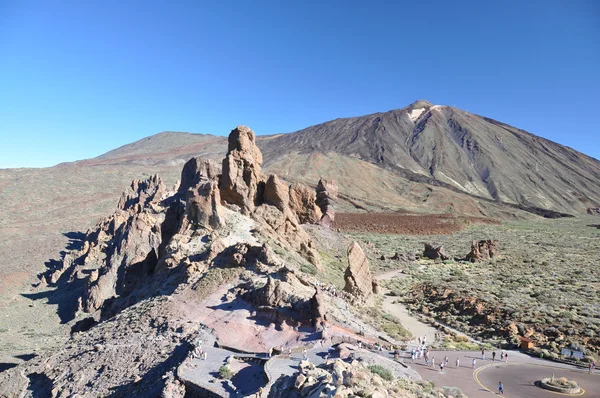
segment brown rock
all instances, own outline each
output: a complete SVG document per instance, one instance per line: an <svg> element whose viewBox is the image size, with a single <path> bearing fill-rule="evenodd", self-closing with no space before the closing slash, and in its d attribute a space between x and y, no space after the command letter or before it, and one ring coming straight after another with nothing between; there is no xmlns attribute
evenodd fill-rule
<svg viewBox="0 0 600 398"><path fill-rule="evenodd" d="M466 259L472 262L481 261L489 259L495 257L498 253L496 247L495 242L491 240L483 240L479 241L472 241L471 251L467 254Z"/></svg>
<svg viewBox="0 0 600 398"><path fill-rule="evenodd" d="M353 242L348 249L348 267L345 272L344 278L346 283L345 284L344 291L348 292L362 301L368 301L372 298L373 290L373 282L367 258L359 244L357 242Z"/></svg>
<svg viewBox="0 0 600 398"><path fill-rule="evenodd" d="M320 222L324 227L330 228L335 219L335 204L338 194L338 187L336 181L329 181L321 178L317 184L316 193L316 205L320 208L323 215Z"/></svg>
<svg viewBox="0 0 600 398"><path fill-rule="evenodd" d="M440 259L444 261L449 259L450 257L446 254L444 249L443 246L437 247L437 248L433 246L433 245L429 243L425 243L425 247L424 249L423 256L433 260Z"/></svg>
<svg viewBox="0 0 600 398"><path fill-rule="evenodd" d="M215 180L218 176L218 167L217 163L210 159L204 159L200 157L196 157L189 160L184 166L181 175L181 181L177 192L184 192L193 187Z"/></svg>
<svg viewBox="0 0 600 398"><path fill-rule="evenodd" d="M378 281L374 279L372 282L372 290L374 294L380 294L381 292L381 287Z"/></svg>
<svg viewBox="0 0 600 398"><path fill-rule="evenodd" d="M222 224L222 212L221 207L220 192L216 181L212 181L201 184L189 189L186 194L187 198L186 203L186 214L188 218L194 225L209 229L218 229Z"/></svg>
<svg viewBox="0 0 600 398"><path fill-rule="evenodd" d="M314 295L310 301L311 307L311 311L313 326L316 326L326 321L326 313L323 295L322 294L319 288L317 288Z"/></svg>
<svg viewBox="0 0 600 398"><path fill-rule="evenodd" d="M600 207L591 207L587 209L587 213L590 215L600 216Z"/></svg>
<svg viewBox="0 0 600 398"><path fill-rule="evenodd" d="M320 221L323 215L321 210L316 203L316 192L306 185L298 183L293 183L289 189L289 205L292 211L296 213L298 219L301 224L310 223L314 224Z"/></svg>
<svg viewBox="0 0 600 398"><path fill-rule="evenodd" d="M230 204L239 206L241 210L244 214L250 214L261 200L264 177L261 170L262 156L260 150L256 145L254 132L245 126L239 126L230 133L228 141L228 152L223 162L222 169L222 173L219 184L222 200Z"/></svg>
<svg viewBox="0 0 600 398"><path fill-rule="evenodd" d="M155 175L145 180L134 180L131 185L129 190L123 194L118 203L117 208L122 210L129 211L138 212L145 207L151 202L160 200L166 194L166 188L161 179L156 175Z"/></svg>
<svg viewBox="0 0 600 398"><path fill-rule="evenodd" d="M289 188L287 184L283 181L276 175L270 175L267 180L265 185L264 192L264 203L274 206L280 210L284 211L288 208L289 200Z"/></svg>

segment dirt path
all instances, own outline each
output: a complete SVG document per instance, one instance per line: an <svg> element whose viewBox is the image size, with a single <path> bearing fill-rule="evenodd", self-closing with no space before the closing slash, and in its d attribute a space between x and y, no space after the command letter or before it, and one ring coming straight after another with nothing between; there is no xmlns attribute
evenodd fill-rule
<svg viewBox="0 0 600 398"><path fill-rule="evenodd" d="M425 337L427 342L430 344L436 340L436 336L438 332L435 328L422 322L417 318L411 315L405 306L400 303L394 303L397 299L397 297L387 295L391 291L388 289L382 288L383 302L382 306L384 310L400 320L402 326L410 332L413 336L411 343L418 343L418 337ZM376 279L380 281L405 277L401 270L392 270L376 275Z"/></svg>

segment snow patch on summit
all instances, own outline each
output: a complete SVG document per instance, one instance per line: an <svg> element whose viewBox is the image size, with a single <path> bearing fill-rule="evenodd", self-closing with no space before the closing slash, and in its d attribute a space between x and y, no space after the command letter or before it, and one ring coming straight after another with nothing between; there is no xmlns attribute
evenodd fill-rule
<svg viewBox="0 0 600 398"><path fill-rule="evenodd" d="M425 108L417 108L410 111L409 112L409 116L412 121L415 121L425 110Z"/></svg>

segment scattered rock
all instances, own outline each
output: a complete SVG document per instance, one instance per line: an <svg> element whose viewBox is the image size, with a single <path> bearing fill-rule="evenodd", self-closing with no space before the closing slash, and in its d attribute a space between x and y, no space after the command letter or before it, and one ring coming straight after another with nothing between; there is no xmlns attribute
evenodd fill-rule
<svg viewBox="0 0 600 398"><path fill-rule="evenodd" d="M600 207L591 207L587 209L587 213L590 215L600 216Z"/></svg>
<svg viewBox="0 0 600 398"><path fill-rule="evenodd" d="M482 240L478 241L472 241L471 251L467 254L466 259L472 262L481 261L496 257L498 253L496 247L495 242L491 240Z"/></svg>
<svg viewBox="0 0 600 398"><path fill-rule="evenodd" d="M444 249L443 246L437 247L437 248L433 246L433 245L429 243L425 243L425 247L424 249L423 256L433 260L440 259L443 261L448 260L450 257L446 254Z"/></svg>

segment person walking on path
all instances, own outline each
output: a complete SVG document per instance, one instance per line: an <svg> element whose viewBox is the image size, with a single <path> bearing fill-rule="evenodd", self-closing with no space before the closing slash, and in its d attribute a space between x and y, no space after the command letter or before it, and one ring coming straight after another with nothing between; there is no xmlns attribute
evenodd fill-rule
<svg viewBox="0 0 600 398"><path fill-rule="evenodd" d="M593 362L592 360L589 364L589 372L590 374L593 373L595 366L594 360Z"/></svg>
<svg viewBox="0 0 600 398"><path fill-rule="evenodd" d="M459 368L460 366L460 362L458 357L455 362L456 368Z"/></svg>
<svg viewBox="0 0 600 398"><path fill-rule="evenodd" d="M449 361L448 358L448 356L445 356L444 359L444 365L447 365Z"/></svg>
<svg viewBox="0 0 600 398"><path fill-rule="evenodd" d="M432 362L432 368L435 368L435 357L432 357L431 364Z"/></svg>
<svg viewBox="0 0 600 398"><path fill-rule="evenodd" d="M307 354L307 350L305 348L303 351L303 358L305 361L308 360Z"/></svg>
<svg viewBox="0 0 600 398"><path fill-rule="evenodd" d="M444 362L441 362L440 365L440 372L443 372L444 368Z"/></svg>
<svg viewBox="0 0 600 398"><path fill-rule="evenodd" d="M505 360L504 359L504 353L502 350L501 355L501 361Z"/></svg>
<svg viewBox="0 0 600 398"><path fill-rule="evenodd" d="M472 363L472 367L475 368L476 364L476 360L477 359L473 358Z"/></svg>
<svg viewBox="0 0 600 398"><path fill-rule="evenodd" d="M499 390L499 394L503 394L502 395L504 394L503 385L501 381L500 380L498 388Z"/></svg>
<svg viewBox="0 0 600 398"><path fill-rule="evenodd" d="M486 350L482 349L481 354L482 361L485 360L485 351Z"/></svg>
<svg viewBox="0 0 600 398"><path fill-rule="evenodd" d="M495 360L496 352L495 351L492 353L492 358L494 362Z"/></svg>
<svg viewBox="0 0 600 398"><path fill-rule="evenodd" d="M504 361L507 362L508 360L508 353L505 353L504 357Z"/></svg>

